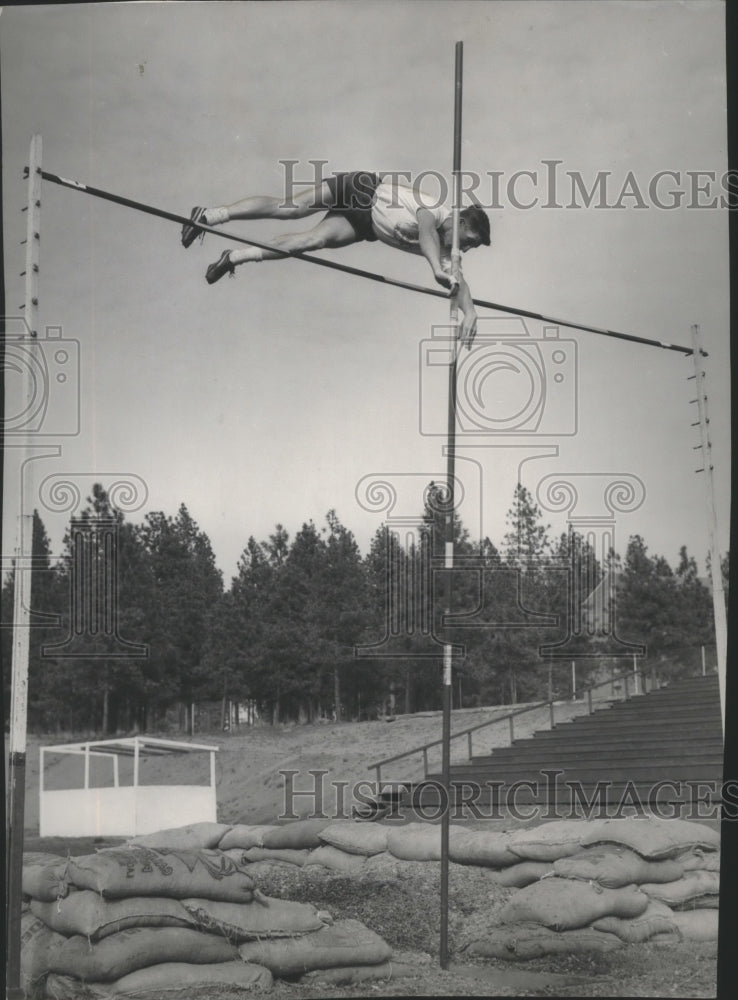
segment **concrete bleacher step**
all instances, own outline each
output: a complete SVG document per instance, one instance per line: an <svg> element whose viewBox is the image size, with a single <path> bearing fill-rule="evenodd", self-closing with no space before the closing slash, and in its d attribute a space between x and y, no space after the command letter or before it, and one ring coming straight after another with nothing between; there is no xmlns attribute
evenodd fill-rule
<svg viewBox="0 0 738 1000"><path fill-rule="evenodd" d="M584 719L613 719L624 720L629 719L641 723L649 719L664 719L682 718L686 720L694 717L699 714L708 717L714 713L714 704L707 702L684 706L681 702L668 706L658 706L654 704L646 706L638 706L629 701L625 705L607 709L598 710L589 715L582 715L569 720L573 724Z"/></svg>
<svg viewBox="0 0 738 1000"><path fill-rule="evenodd" d="M600 714L584 715L568 720L557 720L554 715L554 729L560 729L564 727L573 728L579 728L595 725L599 727L633 725L645 727L653 723L674 725L678 722L683 725L690 725L706 722L720 723L720 714L712 708L696 706L692 712L677 711L657 712L638 714L626 712L620 713L613 709L611 714L604 712ZM545 731L549 731L550 727L546 727Z"/></svg>
<svg viewBox="0 0 738 1000"><path fill-rule="evenodd" d="M538 745L547 749L567 743L573 745L594 741L630 743L636 744L644 738L644 732L649 733L646 742L653 742L654 737L668 741L674 741L674 728L666 725L650 725L646 728L633 726L613 727L609 726L605 727L590 726L574 729L558 727L553 731L540 731L530 738L538 741ZM701 738L703 742L722 741L722 732L719 724L709 724L705 722L695 727L684 727L680 737L686 742Z"/></svg>
<svg viewBox="0 0 738 1000"><path fill-rule="evenodd" d="M595 742L582 746L573 747L567 743L547 753L547 760L552 766L567 762L596 758L598 762L604 763L611 760L641 760L645 758L656 761L672 761L677 753L684 749L683 742L676 740L667 744L656 743L645 746L623 746L619 744L599 745ZM541 758L539 746L508 748L486 755L473 755L469 762L470 766L485 767L491 764L503 766L510 762L532 762L539 763ZM695 761L722 759L722 746L715 744L705 748L703 741L695 741L689 753L690 759Z"/></svg>
<svg viewBox="0 0 738 1000"><path fill-rule="evenodd" d="M594 706L593 715L601 716L612 713L617 714L636 714L641 715L664 714L670 711L682 712L692 709L710 710L714 708L716 698L712 696L692 695L685 692L683 697L671 699L661 698L658 694L652 693L645 695L632 697L606 705Z"/></svg>
<svg viewBox="0 0 738 1000"><path fill-rule="evenodd" d="M637 776L657 775L656 781L669 777L673 777L676 770L681 778L700 778L713 773L713 761L706 761L691 763L663 761L658 763L650 760L641 763L627 762L622 764L572 763L565 768L567 774L575 777L579 780L587 780L589 776L596 781L599 774L608 780L616 780L617 775L622 775L624 781ZM452 778L480 778L490 774L497 778L517 778L559 769L547 759L536 768L529 763L522 763L518 765L506 764L498 770L485 767L474 767L470 765L451 765L450 772Z"/></svg>
<svg viewBox="0 0 738 1000"><path fill-rule="evenodd" d="M464 797L463 787L479 786L479 801L496 802L512 784L529 781L539 790L517 788L518 801L549 805L547 796L555 796L559 805L577 798L565 782L575 783L581 795L592 796L607 783L606 800L615 803L626 793L634 792L646 803L652 801L694 804L701 793L694 788L702 782L708 789L708 797L719 802L722 773L723 738L717 677L713 675L676 681L666 687L610 704L538 732L529 738L515 740L510 745L475 754L468 762L451 766L451 786ZM407 793L407 799L419 803L432 802L438 787L419 782ZM561 771L553 788L543 771ZM504 784L501 792L484 786L487 781ZM429 774L426 780L439 783L441 774ZM675 788L663 786L664 782L676 784Z"/></svg>

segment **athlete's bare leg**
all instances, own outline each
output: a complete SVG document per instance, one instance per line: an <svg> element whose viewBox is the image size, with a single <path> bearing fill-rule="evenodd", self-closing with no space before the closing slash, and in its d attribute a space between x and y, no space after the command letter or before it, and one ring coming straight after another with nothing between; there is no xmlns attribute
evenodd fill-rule
<svg viewBox="0 0 738 1000"><path fill-rule="evenodd" d="M252 196L224 207L227 218L214 220L214 224L224 221L267 218L280 219L299 219L330 208L333 202L328 183L324 182L315 186L312 186L293 196L288 203L284 197ZM209 212L218 213L220 209L206 210L206 218Z"/></svg>
<svg viewBox="0 0 738 1000"><path fill-rule="evenodd" d="M251 196L227 206L211 208L194 207L191 211L190 222L182 227L181 239L183 246L187 248L198 238L204 238L204 232L198 228L197 222L209 226L217 226L233 220L252 219L299 219L331 208L333 201L329 184L323 182L308 188L293 196L288 203L283 197L259 196Z"/></svg>
<svg viewBox="0 0 738 1000"><path fill-rule="evenodd" d="M209 266L206 273L206 280L212 284L228 272L233 272L235 267L243 263L277 259L287 254L310 252L317 250L340 248L357 242L356 232L347 218L340 213L328 212L324 219L311 229L302 233L290 234L265 242L275 250L255 247L246 247L224 252L218 261Z"/></svg>

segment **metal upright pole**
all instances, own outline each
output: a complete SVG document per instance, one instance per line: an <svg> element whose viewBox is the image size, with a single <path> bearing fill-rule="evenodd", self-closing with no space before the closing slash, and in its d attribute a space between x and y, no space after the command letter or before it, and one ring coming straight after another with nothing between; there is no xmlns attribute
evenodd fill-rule
<svg viewBox="0 0 738 1000"><path fill-rule="evenodd" d="M714 618L716 636L719 688L723 729L725 735L725 702L727 635L727 619L723 586L721 561L717 535L717 516L715 499L711 443L709 433L709 416L707 406L707 397L704 386L705 373L702 368L704 353L701 345L700 328L696 324L691 327L693 348L694 376L696 383L696 402L698 407L700 435L701 439L700 447L703 461L702 468L696 471L705 473L708 513L708 530Z"/></svg>
<svg viewBox="0 0 738 1000"><path fill-rule="evenodd" d="M448 896L450 809L451 799L450 772L451 693L453 648L450 641L444 644L442 701L443 715L442 744L442 784L444 791L444 807L441 822L441 919L440 964L443 969L448 968ZM445 530L446 612L450 616L452 607L452 573L454 562L454 524L455 502L454 498L455 462L457 355L459 339L459 320L458 297L456 293L451 296L450 323L454 330L453 354L449 368L448 401L447 487L448 492ZM458 283L460 266L459 233L459 218L461 195L461 141L463 62L463 42L458 41L455 48L455 82L453 172L452 247L451 261L452 275Z"/></svg>
<svg viewBox="0 0 738 1000"><path fill-rule="evenodd" d="M8 775L7 955L6 997L10 1000L22 1000L24 993L21 983L20 956L21 944L22 871L27 740L27 716L33 538L33 512L21 509L18 514L18 539L15 564L11 690L11 707ZM38 277L40 253L40 212L42 143L40 135L34 135L31 141L29 161L25 282L25 317L30 335L23 338L22 347L29 352L35 351L38 323ZM31 368L28 363L23 366L23 399L20 413L30 413L34 397L34 387ZM19 465L21 478L24 472L24 459L28 453L28 442L24 440ZM18 490L22 501L24 489Z"/></svg>

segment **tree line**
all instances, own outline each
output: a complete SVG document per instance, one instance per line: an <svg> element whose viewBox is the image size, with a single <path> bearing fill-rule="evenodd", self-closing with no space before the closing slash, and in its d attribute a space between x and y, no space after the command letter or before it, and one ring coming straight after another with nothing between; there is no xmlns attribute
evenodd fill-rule
<svg viewBox="0 0 738 1000"><path fill-rule="evenodd" d="M549 689L569 697L569 662L577 661L577 684L583 684L609 662L626 669L630 642L646 647L641 663L668 677L698 670L703 647L715 647L712 598L685 546L674 569L663 556L650 555L642 536L631 536L623 559L611 550L602 560L586 539L570 531L553 538L530 492L518 483L507 518L507 531L499 543L472 541L457 514L449 509L443 485L428 484L415 538L404 543L385 525L377 530L365 555L332 509L321 526L307 520L292 538L281 524L263 541L249 537L229 586L225 585L208 538L182 503L175 516L152 511L138 524L129 523L98 484L65 535L61 558L53 560L47 531L34 512L28 726L36 732L113 734L157 730L177 706L223 699L252 703L265 722L361 719L440 708L443 643L454 649L452 695L454 706L508 704L545 698ZM2 639L5 717L9 719L14 570L2 584ZM614 630L585 603L597 590L615 595ZM448 533L454 535L454 571L443 569ZM621 658L610 662L615 630ZM728 556L722 566L727 588Z"/></svg>

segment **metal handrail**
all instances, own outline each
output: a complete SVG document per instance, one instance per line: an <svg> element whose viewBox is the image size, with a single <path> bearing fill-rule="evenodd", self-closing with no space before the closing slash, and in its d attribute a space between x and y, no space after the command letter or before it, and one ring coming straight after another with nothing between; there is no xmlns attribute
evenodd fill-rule
<svg viewBox="0 0 738 1000"><path fill-rule="evenodd" d="M521 715L549 706L551 728L554 728L554 698L550 696L545 700L501 715L458 731L449 737L452 741L463 736L468 737L468 754L471 759L471 733L481 729L508 720L510 725L510 741L514 741L514 718ZM385 765L418 753L423 753L424 769L424 778L428 773L428 749L442 744L442 739L437 739L401 753L367 765L368 769L375 769L377 786L381 781L381 768ZM592 715L592 692L600 687L611 686L617 681L624 680L625 684L622 701L627 701L631 696L628 690L628 677L645 675L645 671L636 668L619 675L613 675L605 681L598 682L581 689L581 693L587 695L588 709L587 714ZM652 691L655 685L655 670L652 665L650 669ZM644 683L642 692L633 692L637 695L646 693Z"/></svg>

